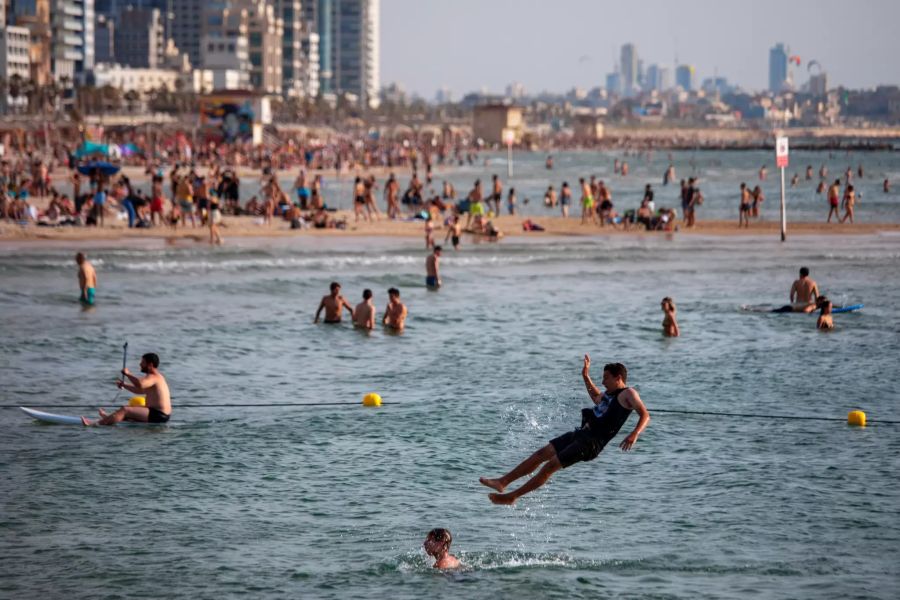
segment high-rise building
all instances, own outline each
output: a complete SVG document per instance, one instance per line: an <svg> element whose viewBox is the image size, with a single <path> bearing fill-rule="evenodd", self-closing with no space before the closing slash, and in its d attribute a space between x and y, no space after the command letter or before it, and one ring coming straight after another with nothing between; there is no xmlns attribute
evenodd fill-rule
<svg viewBox="0 0 900 600"><path fill-rule="evenodd" d="M73 80L84 77L94 67L94 27L95 17L93 0L50 0L50 21L51 43L50 56L53 76L57 79L66 78ZM35 1L35 5L41 4Z"/></svg>
<svg viewBox="0 0 900 600"><path fill-rule="evenodd" d="M685 91L692 91L695 86L695 66L683 64L678 66L675 73L675 83Z"/></svg>
<svg viewBox="0 0 900 600"><path fill-rule="evenodd" d="M274 0L275 15L283 21L282 52L282 85L284 96L303 96L307 94L306 74L307 56L304 52L303 47L304 37L303 33L304 23L301 0Z"/></svg>
<svg viewBox="0 0 900 600"><path fill-rule="evenodd" d="M129 5L118 14L118 21L115 27L115 62L125 66L156 69L162 64L165 46L163 16L160 10L156 8L137 8Z"/></svg>
<svg viewBox="0 0 900 600"><path fill-rule="evenodd" d="M620 72L608 73L606 79L606 87L608 95L621 95L622 91L622 78Z"/></svg>
<svg viewBox="0 0 900 600"><path fill-rule="evenodd" d="M638 72L638 58L636 49L633 44L628 43L621 47L621 56L620 65L622 92L626 95L632 95L636 88Z"/></svg>
<svg viewBox="0 0 900 600"><path fill-rule="evenodd" d="M205 14L201 43L201 64L204 71L208 72L212 89L249 89L251 67L249 53L249 20L246 8L233 7L229 5L219 10L212 10Z"/></svg>
<svg viewBox="0 0 900 600"><path fill-rule="evenodd" d="M52 77L51 45L52 35L50 23L50 0L33 0L28 4L17 1L7 12L7 23L27 28L29 32L29 48L30 80L37 85L46 85L51 81Z"/></svg>
<svg viewBox="0 0 900 600"><path fill-rule="evenodd" d="M826 96L828 89L828 80L826 72L820 72L815 74L810 75L809 82L809 93L816 97Z"/></svg>
<svg viewBox="0 0 900 600"><path fill-rule="evenodd" d="M250 85L257 91L269 94L282 94L282 40L284 27L282 19L276 16L273 4L268 0L235 0L233 4L237 8L247 9L250 68Z"/></svg>
<svg viewBox="0 0 900 600"><path fill-rule="evenodd" d="M769 91L777 94L784 90L788 80L788 62L789 52L783 43L778 43L769 51Z"/></svg>
<svg viewBox="0 0 900 600"><path fill-rule="evenodd" d="M95 59L96 63L114 63L116 59L115 54L115 34L116 24L114 19L104 14L97 13L95 23Z"/></svg>
<svg viewBox="0 0 900 600"><path fill-rule="evenodd" d="M642 90L649 91L660 90L659 81L659 75L660 67L656 64L650 64L645 71L642 84Z"/></svg>
<svg viewBox="0 0 900 600"><path fill-rule="evenodd" d="M371 107L377 107L380 101L380 75L379 0L318 0L314 12L311 8L303 9L307 19L314 16L318 28L320 89L322 93L351 93Z"/></svg>
<svg viewBox="0 0 900 600"><path fill-rule="evenodd" d="M202 60L200 44L204 25L204 15L207 11L211 13L222 12L230 3L224 0L168 0L166 28L165 36L172 39L179 50L188 56L192 65L196 66L201 64Z"/></svg>

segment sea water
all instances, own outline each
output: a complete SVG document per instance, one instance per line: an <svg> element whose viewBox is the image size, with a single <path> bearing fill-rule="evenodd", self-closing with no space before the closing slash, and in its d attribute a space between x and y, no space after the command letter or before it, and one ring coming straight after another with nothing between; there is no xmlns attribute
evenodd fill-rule
<svg viewBox="0 0 900 600"><path fill-rule="evenodd" d="M626 156L620 151L567 151L552 153L555 168L547 170L544 162L549 153L515 151L512 160L512 179L508 174L507 153L487 152L480 154L475 165L435 165L431 184L427 184L424 166L419 165L419 178L424 183L426 197L442 194L443 181L453 183L459 200L465 198L476 179L480 178L486 198L492 191L491 176L497 174L503 183L502 215L508 214L507 197L510 186L516 190L518 213L526 217L560 215L560 208L544 208L543 197L551 184L558 193L564 181L569 184L574 199L569 214L580 215L580 179L595 176L610 188L615 208L619 213L640 207L646 184L653 186L655 206L681 209L679 180L696 177L705 202L696 211L697 220L737 220L740 197L739 184L744 182L752 189L758 185L765 196L760 208L760 219L771 221L780 220L780 173L774 163L774 152L762 150L721 151L716 150L676 151L657 150L649 154ZM854 219L860 222L900 222L900 164L894 151L821 151L799 150L792 152L785 177L787 221L824 221L830 211L826 193L817 193L820 166L827 168L826 187L838 179L845 183L845 172L850 167L857 198ZM363 169L338 176L326 171L323 177L323 196L328 206L348 210L353 207L353 176L368 173ZM254 195L262 197L259 180L244 178L241 185L242 202ZM299 169L280 171L278 179L290 198L294 200L293 183ZM409 169L395 169L402 192L408 187ZM383 196L384 177L379 177L376 196L380 210L386 210ZM614 173L615 159L628 162L630 172L625 176ZM675 180L663 186L663 175L670 164L675 168ZM885 178L894 184L889 193L882 191ZM813 179L805 179L807 165L813 168ZM760 179L759 169L764 165L768 168L765 179ZM795 187L790 184L795 173L799 178ZM858 176L858 166L863 166L863 177Z"/></svg>
<svg viewBox="0 0 900 600"><path fill-rule="evenodd" d="M517 238L445 251L441 291L424 288L424 252L419 240L304 237L228 240L226 247L144 240L81 244L99 273L97 305L85 310L79 304L73 248L63 244L0 246L0 402L4 407L62 405L51 412L87 415L128 401L114 386L126 340L132 372L145 352L157 352L173 393L174 414L167 426L95 428L39 425L16 408L0 408L0 596L7 598L418 598L440 595L471 598L722 597L895 598L900 580L900 423L898 397L900 236L764 237L721 238L693 236ZM576 427L589 400L579 373L584 354L590 353L596 382L605 362L624 362L653 419L631 453L617 447L636 422L635 415L594 462L576 464L512 507L492 506L477 478L502 474L555 436ZM334 279L353 304L371 287L380 314L388 287L398 286L411 315L403 335L313 323L314 310ZM835 315L835 331L817 332L814 315L753 313L741 310L743 304L784 304L799 266L808 266L821 289L837 303L866 303L861 312ZM433 527L450 528L462 570L436 573L420 545ZM668 294L677 304L682 338L663 339L659 301ZM851 409L864 409L873 423L862 430L842 421ZM386 404L373 410L359 404L365 393L380 393ZM667 412L672 410L750 415L737 417ZM829 421L792 420L792 416L834 418Z"/></svg>

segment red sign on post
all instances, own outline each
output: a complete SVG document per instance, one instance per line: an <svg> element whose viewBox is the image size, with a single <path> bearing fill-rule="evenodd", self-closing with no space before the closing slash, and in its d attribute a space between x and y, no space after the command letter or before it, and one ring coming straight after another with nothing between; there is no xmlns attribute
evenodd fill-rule
<svg viewBox="0 0 900 600"><path fill-rule="evenodd" d="M776 166L779 168L787 167L789 163L789 157L788 159L789 152L788 137L776 137Z"/></svg>

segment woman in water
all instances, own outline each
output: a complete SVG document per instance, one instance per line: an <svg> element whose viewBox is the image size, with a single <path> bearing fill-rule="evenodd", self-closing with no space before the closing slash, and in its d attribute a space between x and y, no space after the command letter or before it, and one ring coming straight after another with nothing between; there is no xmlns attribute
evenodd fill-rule
<svg viewBox="0 0 900 600"><path fill-rule="evenodd" d="M832 313L832 302L825 296L819 296L816 303L817 307L821 310L817 322L817 329L826 330L834 329Z"/></svg>
<svg viewBox="0 0 900 600"><path fill-rule="evenodd" d="M460 567L460 561L455 557L450 554L450 546L452 542L452 536L448 529L441 528L435 528L429 532L423 545L427 554L435 558L434 568L439 569L452 569Z"/></svg>
<svg viewBox="0 0 900 600"><path fill-rule="evenodd" d="M676 321L676 307L672 298L670 297L664 297L661 302L661 306L665 316L662 324L663 328L663 335L667 337L678 337L680 333L679 327Z"/></svg>

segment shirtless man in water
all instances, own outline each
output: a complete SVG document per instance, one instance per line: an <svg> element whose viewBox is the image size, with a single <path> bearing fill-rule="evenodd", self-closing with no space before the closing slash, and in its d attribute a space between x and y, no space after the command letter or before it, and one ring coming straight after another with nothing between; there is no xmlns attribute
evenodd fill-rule
<svg viewBox="0 0 900 600"><path fill-rule="evenodd" d="M816 300L820 295L817 283L809 277L809 269L806 267L801 267L798 279L794 281L790 290L790 301L793 308L793 312L800 312L809 313L816 309Z"/></svg>
<svg viewBox="0 0 900 600"><path fill-rule="evenodd" d="M168 422L172 411L169 388L166 379L158 369L159 363L159 357L154 353L148 353L141 356L140 369L145 376L140 378L131 374L127 368L122 369L123 379L116 382L119 388L137 394L146 395L146 406L123 406L111 414L106 413L102 408L98 411L101 418L93 422L82 416L83 425L114 425L124 420L133 422L164 423Z"/></svg>
<svg viewBox="0 0 900 600"><path fill-rule="evenodd" d="M375 308L372 301L373 292L369 289L365 289L363 293L363 302L357 305L353 312L353 321L355 326L361 328L369 330L374 329L375 323Z"/></svg>
<svg viewBox="0 0 900 600"><path fill-rule="evenodd" d="M621 363L611 363L604 366L602 382L607 391L601 393L589 376L590 357L585 355L582 373L584 382L594 407L582 409L582 426L555 438L508 473L496 479L480 478L480 483L495 490L488 498L495 504L511 505L521 496L534 490L545 484L553 473L581 461L593 461L625 423L633 410L640 416L636 426L619 446L624 451L630 450L650 421L649 413L636 390L626 386L627 370ZM539 472L516 490L504 493L506 487L514 481L531 473L541 465Z"/></svg>
<svg viewBox="0 0 900 600"><path fill-rule="evenodd" d="M97 278L95 270L93 266L86 258L84 253L80 252L76 254L76 262L79 266L79 271L78 275L80 291L80 296L79 300L86 305L93 305L95 301L95 291L97 284Z"/></svg>
<svg viewBox="0 0 900 600"><path fill-rule="evenodd" d="M436 290L443 284L439 273L439 261L442 251L442 247L438 245L439 246L434 246L433 251L426 259L426 285L429 289Z"/></svg>
<svg viewBox="0 0 900 600"><path fill-rule="evenodd" d="M318 308L315 316L314 323L318 323L320 315L323 309L325 310L325 323L332 324L337 324L341 323L342 315L342 311L344 307L349 311L353 320L354 312L353 308L350 304L340 293L341 288L340 284L333 281L330 285L330 294L323 297Z"/></svg>
<svg viewBox="0 0 900 600"><path fill-rule="evenodd" d="M385 326L398 332L403 330L408 312L407 308L400 299L400 291L396 288L391 288L388 290L389 302L385 310L382 321Z"/></svg>

